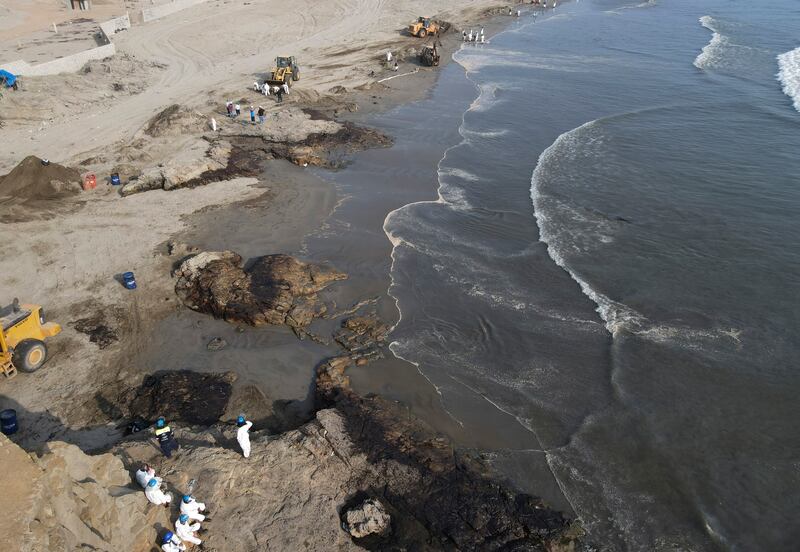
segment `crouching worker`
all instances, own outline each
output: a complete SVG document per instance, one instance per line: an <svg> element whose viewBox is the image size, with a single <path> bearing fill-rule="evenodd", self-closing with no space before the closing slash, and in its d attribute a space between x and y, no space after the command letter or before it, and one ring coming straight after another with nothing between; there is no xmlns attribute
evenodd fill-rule
<svg viewBox="0 0 800 552"><path fill-rule="evenodd" d="M159 479L154 477L148 482L145 490L145 494L149 502L156 505L163 505L168 508L172 498L169 493L164 493L161 489Z"/></svg>
<svg viewBox="0 0 800 552"><path fill-rule="evenodd" d="M175 441L173 432L163 417L159 417L156 422L155 434L163 454L170 459L172 452L178 450L179 446L177 442Z"/></svg>
<svg viewBox="0 0 800 552"><path fill-rule="evenodd" d="M164 552L182 552L186 550L186 546L172 531L167 531L162 538L162 543L161 550Z"/></svg>
<svg viewBox="0 0 800 552"><path fill-rule="evenodd" d="M200 513L206 510L205 504L197 501L191 495L184 495L180 507L180 512L189 516L190 519L201 522L205 520L206 516Z"/></svg>
<svg viewBox="0 0 800 552"><path fill-rule="evenodd" d="M196 537L194 533L200 529L200 523L191 524L187 514L181 514L175 524L175 532L182 541L186 541L198 545L202 543L200 539Z"/></svg>
<svg viewBox="0 0 800 552"><path fill-rule="evenodd" d="M156 477L154 469L148 464L143 464L137 471L135 475L136 481L141 487L146 489L148 482L152 479Z"/></svg>

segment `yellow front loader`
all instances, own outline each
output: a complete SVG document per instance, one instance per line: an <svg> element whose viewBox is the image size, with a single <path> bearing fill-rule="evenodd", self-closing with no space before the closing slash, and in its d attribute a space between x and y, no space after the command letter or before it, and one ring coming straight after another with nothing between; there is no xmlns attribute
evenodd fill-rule
<svg viewBox="0 0 800 552"><path fill-rule="evenodd" d="M61 328L60 324L45 321L43 308L39 305L29 304L20 304L15 298L12 304L0 309L0 368L7 377L13 377L17 370L28 372L33 372L39 369L47 359L48 353L45 340L60 333Z"/></svg>

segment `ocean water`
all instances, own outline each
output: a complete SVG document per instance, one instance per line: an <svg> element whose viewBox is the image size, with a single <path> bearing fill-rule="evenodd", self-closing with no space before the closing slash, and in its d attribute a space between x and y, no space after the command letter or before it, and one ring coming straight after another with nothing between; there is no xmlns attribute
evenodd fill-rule
<svg viewBox="0 0 800 552"><path fill-rule="evenodd" d="M529 10L486 45L466 45L453 56L459 66L447 67L433 98L461 116L440 121L458 131L420 131L428 152L441 156L436 176L408 173L385 175L393 183L408 179L431 186L425 199L392 209L382 225L392 245L390 293L401 316L392 334L392 352L413 364L438 393L445 412L468 433L493 433L482 420L496 410L495 432L503 434L489 456L509 475L538 475L582 521L592 539L606 550L769 551L798 549L800 492L800 367L800 8L800 1L781 0L759 3L732 0L623 2L618 0L587 0L559 5L554 12L534 18ZM411 112L401 110L385 118L389 128ZM380 175L380 168L362 166L360 174ZM413 141L400 137L401 149Z"/></svg>

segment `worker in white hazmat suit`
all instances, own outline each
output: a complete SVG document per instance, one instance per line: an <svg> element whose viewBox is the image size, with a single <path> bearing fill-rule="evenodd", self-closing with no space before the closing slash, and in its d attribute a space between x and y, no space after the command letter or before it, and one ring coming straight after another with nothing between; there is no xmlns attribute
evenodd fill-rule
<svg viewBox="0 0 800 552"><path fill-rule="evenodd" d="M170 494L162 491L160 487L161 481L155 477L149 481L145 490L145 495L151 504L168 506L172 498Z"/></svg>
<svg viewBox="0 0 800 552"><path fill-rule="evenodd" d="M205 504L197 501L191 495L184 495L180 505L180 512L189 516L190 519L196 520L201 522L205 520L206 516L200 513L206 510Z"/></svg>
<svg viewBox="0 0 800 552"><path fill-rule="evenodd" d="M186 550L186 546L172 531L167 531L162 538L162 543L161 550L164 552L182 552Z"/></svg>
<svg viewBox="0 0 800 552"><path fill-rule="evenodd" d="M191 524L187 514L181 514L175 524L175 532L181 540L199 545L203 542L200 539L196 537L194 533L200 529L201 525L198 523Z"/></svg>
<svg viewBox="0 0 800 552"><path fill-rule="evenodd" d="M237 440L242 449L243 455L247 459L250 454L250 445L249 430L252 426L252 422L245 420L244 416L240 415L237 419L237 424L238 428L237 435Z"/></svg>
<svg viewBox="0 0 800 552"><path fill-rule="evenodd" d="M156 477L154 469L148 464L143 464L137 471L135 475L136 481L142 488L146 488L149 481Z"/></svg>

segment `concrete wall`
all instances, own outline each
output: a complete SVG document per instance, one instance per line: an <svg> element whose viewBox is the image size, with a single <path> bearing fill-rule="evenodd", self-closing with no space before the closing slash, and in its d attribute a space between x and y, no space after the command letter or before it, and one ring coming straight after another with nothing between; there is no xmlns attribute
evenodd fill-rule
<svg viewBox="0 0 800 552"><path fill-rule="evenodd" d="M142 12L142 22L144 23L158 19L170 15L187 8L207 2L209 0L174 0L166 4L143 9Z"/></svg>
<svg viewBox="0 0 800 552"><path fill-rule="evenodd" d="M109 41L112 36L121 31L131 28L131 22L129 17L126 13L126 15L114 18L100 24L100 28L105 36Z"/></svg>
<svg viewBox="0 0 800 552"><path fill-rule="evenodd" d="M78 72L88 61L103 59L113 56L116 52L114 43L83 51L69 56L36 65L32 65L22 60L0 65L0 67L17 75L26 76L38 76L53 75L63 73Z"/></svg>
<svg viewBox="0 0 800 552"><path fill-rule="evenodd" d="M120 31L131 27L130 19L127 14L99 24L105 44L104 45L37 65L32 65L25 61L20 60L0 65L1 68L21 76L41 76L75 72L79 71L87 62L112 57L116 52L115 46L110 40L113 35Z"/></svg>

